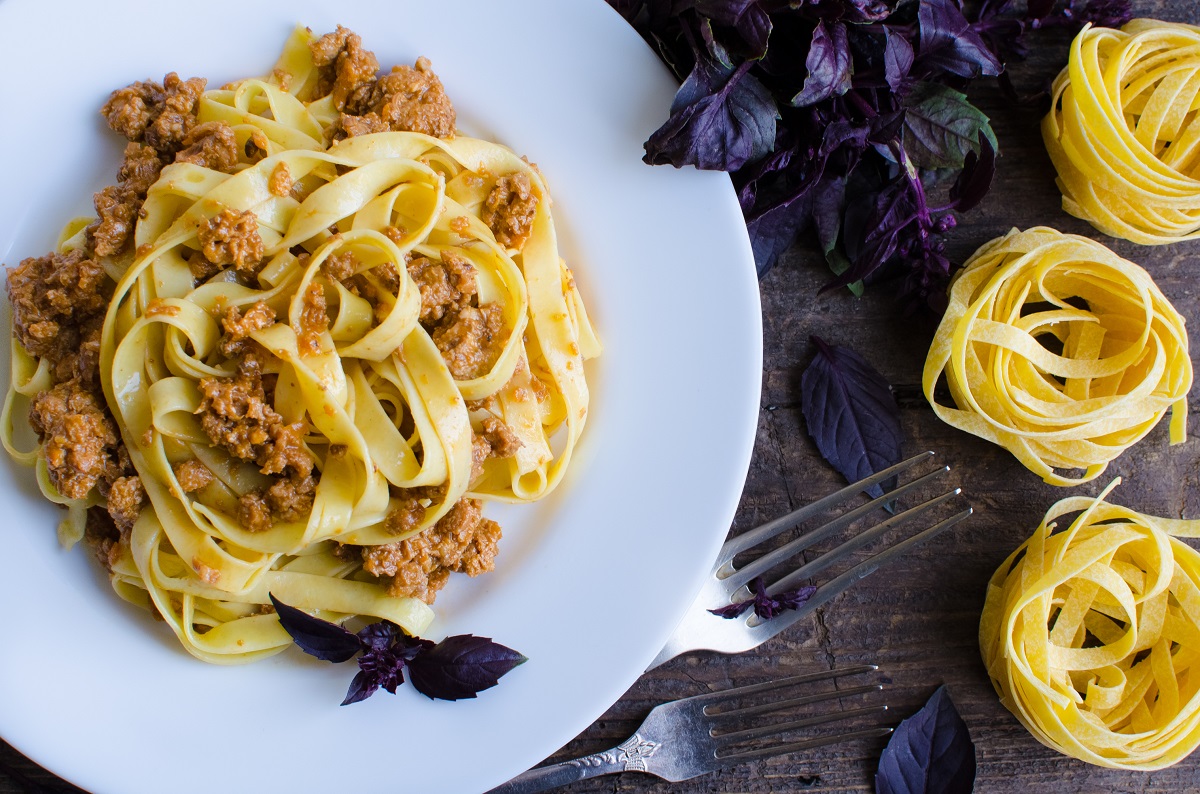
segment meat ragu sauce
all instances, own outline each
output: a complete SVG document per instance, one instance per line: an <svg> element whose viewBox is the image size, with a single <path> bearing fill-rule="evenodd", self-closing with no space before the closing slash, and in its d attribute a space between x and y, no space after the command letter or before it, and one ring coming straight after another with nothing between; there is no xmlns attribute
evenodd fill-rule
<svg viewBox="0 0 1200 794"><path fill-rule="evenodd" d="M170 74L160 83L146 80L113 92L100 111L111 129L129 139L115 183L94 195L95 219L87 226L83 248L26 259L6 273L15 336L28 353L49 361L54 384L33 398L28 418L40 441L51 483L65 498L84 499L94 490L107 504L89 511L87 537L107 567L118 543L127 538L147 498L102 392L98 368L101 328L115 284L105 270L105 261L129 256L139 212L149 190L167 163L186 162L231 174L264 156L253 140L240 149L233 129L223 121L200 123L196 114L207 80ZM257 466L273 484L239 498L236 520L249 531L262 531L278 521L303 521L311 509L320 472L304 442L308 421L286 423L273 407L274 376L263 374L262 361L271 354L248 337L277 320L264 302L242 313L231 307L222 317L221 355L238 366L233 377L201 379L200 423L213 445ZM309 45L321 74L317 96L330 95L340 116L328 132L329 142L376 131L413 131L448 139L455 135L455 111L427 58L380 75L378 61L353 32L341 27ZM492 569L501 528L481 515L479 500L463 499L435 525L416 536L378 547L342 547L341 555L361 558L365 571L389 581L389 593L432 601L452 571L475 575ZM505 340L499 305L479 303L474 268L462 258L448 253L442 261L413 256L406 265L421 294L420 319L457 379L473 378L493 365ZM224 210L199 229L200 252L187 263L197 284L232 268L239 278L253 279L265 253L253 213ZM504 246L521 249L529 233L538 201L524 175L501 178L485 202L484 220ZM521 444L501 421L491 417L473 442L476 475L487 458L513 456ZM392 489L399 502L384 524L398 535L420 523L429 495ZM355 263L350 255L325 262L324 274L378 307L375 285L355 274ZM305 296L302 343L311 345L328 324L323 287L314 283ZM214 476L198 459L175 464L183 491L201 493ZM294 186L284 166L270 177L270 191L287 196ZM373 271L394 294L400 274L381 266Z"/></svg>

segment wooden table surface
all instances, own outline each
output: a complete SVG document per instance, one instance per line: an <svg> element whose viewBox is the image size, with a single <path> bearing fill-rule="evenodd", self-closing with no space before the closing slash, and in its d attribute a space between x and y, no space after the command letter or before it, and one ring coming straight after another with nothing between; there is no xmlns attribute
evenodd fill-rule
<svg viewBox="0 0 1200 794"><path fill-rule="evenodd" d="M884 289L858 300L841 291L817 294L829 275L808 241L801 241L761 283L765 351L760 418L752 463L733 531L738 532L789 511L841 486L840 477L821 459L806 432L799 404L799 378L812 356L810 334L857 349L894 384L902 410L906 454L931 449L954 468L949 477L962 486L977 514L947 535L879 572L756 651L739 656L693 655L677 659L646 675L590 728L554 757L560 759L608 749L626 738L652 706L677 697L814 670L872 662L880 665L894 722L918 708L939 684L946 684L975 741L978 763L977 792L1176 792L1200 790L1200 754L1159 773L1114 772L1061 756L1037 743L999 703L980 661L976 634L987 580L1005 557L1032 532L1051 503L1067 495L1094 494L1116 474L1124 479L1112 500L1150 514L1200 518L1200 427L1185 444L1169 448L1164 423L1094 482L1069 490L1045 485L1005 451L941 424L920 395L920 373L935 324L903 316ZM1099 239L1123 256L1145 266L1193 329L1200 327L1197 279L1200 242L1148 248L1106 238L1063 212L1038 130L1045 103L1013 107L986 81L977 82L970 94L991 117L1003 151L996 183L984 205L966 216L951 238L951 252L960 262L981 244L1015 226L1047 225ZM575 784L562 791L664 794L874 791L873 777L884 740L834 745L797 756L754 762L675 786L633 772ZM79 792L0 742L0 794L30 794ZM1066 61L1067 38L1051 32L1036 35L1031 60L1010 67L1019 88L1030 93L1044 87ZM1134 0L1138 15L1200 24L1195 0Z"/></svg>

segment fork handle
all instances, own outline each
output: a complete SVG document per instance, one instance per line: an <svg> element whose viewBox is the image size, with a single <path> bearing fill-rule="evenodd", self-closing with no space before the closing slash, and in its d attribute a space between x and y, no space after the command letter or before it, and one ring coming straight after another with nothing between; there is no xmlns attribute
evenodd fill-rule
<svg viewBox="0 0 1200 794"><path fill-rule="evenodd" d="M631 765L629 759L623 757L622 748L618 747L607 751L559 763L531 769L486 793L487 794L533 794L557 788L576 781L608 774L637 770L637 765ZM645 771L644 763L640 771Z"/></svg>

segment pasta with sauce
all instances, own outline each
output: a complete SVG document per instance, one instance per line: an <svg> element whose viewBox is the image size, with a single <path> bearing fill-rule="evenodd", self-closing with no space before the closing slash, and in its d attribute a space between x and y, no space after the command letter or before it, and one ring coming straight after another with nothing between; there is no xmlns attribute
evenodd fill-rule
<svg viewBox="0 0 1200 794"><path fill-rule="evenodd" d="M355 34L340 28L320 39L304 28L294 32L270 76L205 91L202 80L140 83L113 95L103 112L131 140L116 186L96 195L99 220L70 223L55 254L22 262L8 277L14 316L12 380L4 411L4 444L16 459L36 467L42 493L69 509L59 535L67 545L87 536L96 543L121 597L157 610L195 657L221 663L249 661L279 651L292 641L270 612L268 594L327 619L385 618L416 634L429 624L433 595L452 571L488 571L500 529L479 514L482 502L539 500L560 482L586 422L589 398L583 363L600 351L572 276L559 256L549 195L539 170L501 145L454 134L454 112L425 59L378 77L378 63ZM20 449L13 426L23 408L39 438L36 449ZM74 346L47 341L47 322Z"/></svg>

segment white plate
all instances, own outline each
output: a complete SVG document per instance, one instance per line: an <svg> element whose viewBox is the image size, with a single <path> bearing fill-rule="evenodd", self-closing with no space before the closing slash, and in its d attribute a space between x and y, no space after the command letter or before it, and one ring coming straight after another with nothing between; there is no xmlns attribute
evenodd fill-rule
<svg viewBox="0 0 1200 794"><path fill-rule="evenodd" d="M701 583L733 516L747 470L756 424L761 373L761 318L752 258L733 191L725 175L643 165L642 141L664 120L675 86L653 54L602 0L359 1L332 11L329 2L216 0L199 7L147 1L96 6L9 0L0 4L0 71L7 75L0 109L0 260L10 265L52 249L59 227L71 216L91 213L90 194L113 180L123 144L96 112L110 90L171 71L209 78L210 85L267 72L296 21L323 33L340 23L356 30L385 67L428 55L458 110L462 129L507 143L541 165L554 194L562 244L607 348L592 371L593 408L577 461L557 494L540 505L493 511L506 529L496 572L475 580L456 576L440 599L430 638L466 632L490 636L526 654L530 661L474 701L430 702L408 687L339 709L354 666L319 663L294 650L251 666L214 667L188 657L164 626L118 600L84 548L64 553L53 540L58 512L38 498L31 472L12 465L0 477L0 544L0 736L55 773L96 792L331 791L358 789L480 793L556 751L618 699L655 655Z"/></svg>

